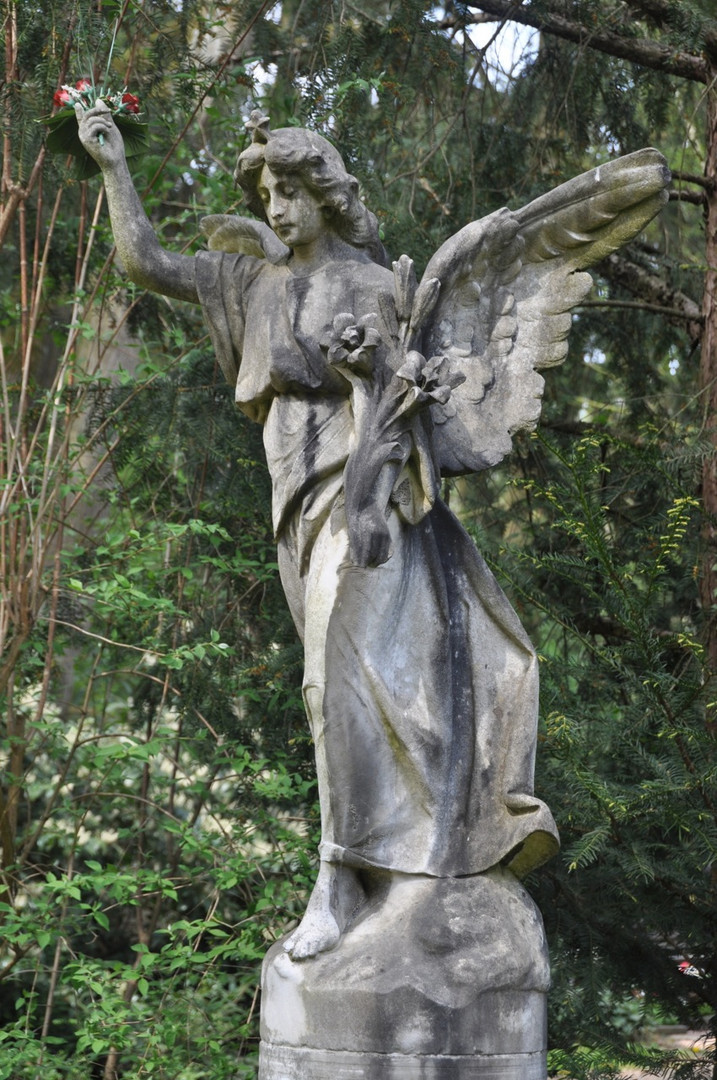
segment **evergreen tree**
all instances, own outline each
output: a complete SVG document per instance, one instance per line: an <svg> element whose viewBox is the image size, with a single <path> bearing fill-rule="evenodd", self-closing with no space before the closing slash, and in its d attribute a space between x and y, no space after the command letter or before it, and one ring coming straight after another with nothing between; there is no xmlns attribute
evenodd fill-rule
<svg viewBox="0 0 717 1080"><path fill-rule="evenodd" d="M456 31L484 18L513 19L537 31L530 55L506 96L507 109L533 132L532 169L557 158L569 168L652 143L667 153L675 178L673 201L649 236L601 265L597 291L575 319L570 356L560 379L549 385L540 438L524 442L513 464L512 481L526 496L512 499L503 521L494 506L492 523L506 542L496 561L519 596L531 598L522 612L544 657L542 702L545 730L539 756L539 784L559 816L564 853L535 883L554 951L551 1040L573 1075L601 1062L595 1051L631 1037L628 1020L659 1006L669 1017L715 1029L715 743L711 701L715 670L713 482L715 436L713 310L715 132L713 82L717 25L707 5L622 2L595 4L536 2L517 8L491 0L448 9L447 20Z"/></svg>
<svg viewBox="0 0 717 1080"><path fill-rule="evenodd" d="M446 489L498 573L542 655L542 720L537 780L563 832L563 853L529 883L543 910L553 953L551 1067L573 1077L610 1073L622 1062L687 1067L631 1045L636 1026L657 1014L703 1024L715 1011L715 755L712 692L715 667L714 316L712 305L717 203L713 74L717 28L709 3L630 0L428 5L421 0L365 0L360 6L308 1L171 4L36 0L5 5L1 200L0 692L3 696L0 915L0 1075L68 1077L255 1075L258 965L264 948L303 908L316 832L311 752L300 699L301 655L276 577L259 429L237 417L194 310L141 294L116 268L98 180L76 182L71 164L46 152L46 125L35 123L62 84L90 77L136 93L149 126L149 148L132 165L162 243L196 249L203 213L240 211L231 171L247 137L242 120L258 105L277 127L291 122L315 127L335 142L377 213L392 257L408 252L421 267L446 236L503 204L517 207L587 167L650 143L666 152L676 178L673 202L647 235L600 267L597 288L576 316L565 368L548 373L540 434L518 438L514 456L500 468ZM518 23L535 31L513 70L497 71L492 50L475 44L475 29L488 25L502 41Z"/></svg>

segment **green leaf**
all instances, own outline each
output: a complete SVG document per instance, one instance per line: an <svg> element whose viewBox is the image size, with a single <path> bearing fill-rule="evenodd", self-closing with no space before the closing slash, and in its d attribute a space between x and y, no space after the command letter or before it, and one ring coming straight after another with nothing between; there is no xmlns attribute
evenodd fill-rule
<svg viewBox="0 0 717 1080"><path fill-rule="evenodd" d="M52 116L43 118L42 122L48 126L49 130L46 140L47 149L52 153L70 155L76 159L75 170L78 179L87 179L101 172L100 167L87 152L80 141L78 133L78 122L73 108L64 108ZM125 149L125 153L128 158L140 155L146 150L148 143L148 125L127 115L115 114L113 118L123 138Z"/></svg>

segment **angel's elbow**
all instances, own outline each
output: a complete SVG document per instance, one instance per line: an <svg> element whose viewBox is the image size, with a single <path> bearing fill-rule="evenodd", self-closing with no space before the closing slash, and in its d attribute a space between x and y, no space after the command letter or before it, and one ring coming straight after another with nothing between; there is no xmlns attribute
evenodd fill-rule
<svg viewBox="0 0 717 1080"><path fill-rule="evenodd" d="M184 280L180 269L158 244L155 248L139 251L135 249L128 252L119 252L124 271L131 281L139 287L153 292L168 296L176 296L183 299L195 299L195 290Z"/></svg>

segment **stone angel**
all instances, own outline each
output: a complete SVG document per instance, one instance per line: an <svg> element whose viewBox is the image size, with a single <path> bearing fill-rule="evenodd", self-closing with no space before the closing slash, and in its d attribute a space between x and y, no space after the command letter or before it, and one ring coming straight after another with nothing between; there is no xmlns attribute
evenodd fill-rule
<svg viewBox="0 0 717 1080"><path fill-rule="evenodd" d="M591 288L586 268L634 237L666 202L669 173L659 152L647 148L575 178L517 211L503 209L467 226L439 247L418 284L406 255L389 267L375 221L334 146L314 132L293 127L271 131L266 116L251 114L252 142L238 159L236 176L255 220L216 214L203 220L209 248L192 257L162 249L133 188L110 113L100 105L79 117L81 140L103 170L116 245L126 272L140 286L202 306L217 358L243 412L263 425L282 585L305 650L304 698L316 754L322 830L318 879L302 922L283 944L291 959L300 960L335 948L381 883L410 875L439 879L463 878L503 866L520 877L556 852L558 840L551 812L533 791L538 689L536 656L517 617L463 527L439 497L440 479L493 466L509 451L513 433L533 427L539 417L543 369L564 360L572 310Z"/></svg>

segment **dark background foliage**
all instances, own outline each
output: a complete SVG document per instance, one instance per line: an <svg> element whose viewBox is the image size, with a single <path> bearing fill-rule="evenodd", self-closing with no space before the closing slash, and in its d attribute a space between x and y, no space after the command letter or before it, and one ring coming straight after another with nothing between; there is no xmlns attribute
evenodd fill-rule
<svg viewBox="0 0 717 1080"><path fill-rule="evenodd" d="M268 111L273 125L308 124L336 142L378 217L390 255L411 254L420 271L439 243L469 221L500 207L520 205L586 168L649 144L664 151L676 176L672 201L653 227L596 272L596 288L575 315L568 361L548 376L540 431L518 436L513 455L498 469L446 485L446 497L473 533L531 634L542 659L542 709L536 783L560 822L563 852L527 883L543 911L552 951L550 1071L576 1078L640 1064L703 1075L713 1068L709 1051L696 1063L635 1043L636 1031L661 1018L714 1029L716 960L715 589L717 318L712 309L717 233L717 23L708 0L541 0L436 6L413 0L168 3L163 0L25 0L5 8L0 244L0 427L0 680L3 768L0 786L0 1079L253 1077L256 1071L259 967L264 950L300 914L313 878L317 825L312 753L301 704L301 651L278 584L260 430L236 413L195 310L135 290L116 264L99 180L77 183L70 162L45 154L43 124L57 86L87 76L137 93L150 126L150 145L132 171L163 244L197 251L203 213L243 211L231 177L252 107Z"/></svg>

